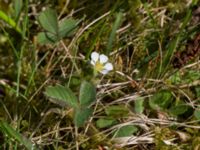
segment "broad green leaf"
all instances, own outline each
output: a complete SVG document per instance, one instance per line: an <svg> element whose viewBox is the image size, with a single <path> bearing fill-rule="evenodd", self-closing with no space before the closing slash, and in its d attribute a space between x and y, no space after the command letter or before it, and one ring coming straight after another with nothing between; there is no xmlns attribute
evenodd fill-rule
<svg viewBox="0 0 200 150"><path fill-rule="evenodd" d="M174 115L177 116L183 114L187 111L189 106L185 104L180 104L173 106L170 108L170 112Z"/></svg>
<svg viewBox="0 0 200 150"><path fill-rule="evenodd" d="M79 108L75 109L75 111L74 122L77 127L80 127L84 125L84 124L92 114L93 110L92 108Z"/></svg>
<svg viewBox="0 0 200 150"><path fill-rule="evenodd" d="M138 128L136 126L132 125L128 125L121 127L117 132L116 130L115 137L124 137L131 136L138 131Z"/></svg>
<svg viewBox="0 0 200 150"><path fill-rule="evenodd" d="M150 98L149 103L150 107L155 110L166 109L171 103L173 99L171 92L164 90L162 91L160 91L156 93Z"/></svg>
<svg viewBox="0 0 200 150"><path fill-rule="evenodd" d="M71 36L77 27L78 23L78 21L73 19L65 19L59 22L59 37L62 38Z"/></svg>
<svg viewBox="0 0 200 150"><path fill-rule="evenodd" d="M28 150L37 150L37 149L33 144L31 141L31 140L28 139L14 129L6 122L1 121L0 124L0 128L1 132L3 132L7 137L8 135L8 138L14 139L19 142L19 143L24 145Z"/></svg>
<svg viewBox="0 0 200 150"><path fill-rule="evenodd" d="M194 112L194 115L197 120L200 120L200 108L198 107L197 107Z"/></svg>
<svg viewBox="0 0 200 150"><path fill-rule="evenodd" d="M88 106L93 102L95 101L96 95L96 91L95 87L92 83L87 81L83 81L81 84L80 91L79 99L81 107L82 106Z"/></svg>
<svg viewBox="0 0 200 150"><path fill-rule="evenodd" d="M45 11L41 12L38 18L40 25L47 31L53 34L58 35L58 25L57 14L55 10L49 8L48 7Z"/></svg>
<svg viewBox="0 0 200 150"><path fill-rule="evenodd" d="M143 102L144 104L144 98L141 97L137 98L134 102L134 108L135 112L139 114L143 113L144 109Z"/></svg>
<svg viewBox="0 0 200 150"><path fill-rule="evenodd" d="M96 126L99 128L104 128L109 127L113 125L117 124L118 121L116 119L110 118L101 118L96 121Z"/></svg>
<svg viewBox="0 0 200 150"><path fill-rule="evenodd" d="M40 32L37 36L37 39L40 44L49 44L47 43L52 44L59 40L58 37L51 33L47 32L48 33L44 32Z"/></svg>
<svg viewBox="0 0 200 150"><path fill-rule="evenodd" d="M48 86L45 90L45 94L50 97L54 99L56 99L52 101L54 102L61 105L65 107L67 105L68 105L75 108L76 107L78 107L78 102L77 98L72 91L68 88L61 85L57 85L55 86Z"/></svg>
<svg viewBox="0 0 200 150"><path fill-rule="evenodd" d="M110 106L106 107L105 112L108 116L120 117L127 116L127 115L129 112L128 108L123 105L113 105L115 106Z"/></svg>

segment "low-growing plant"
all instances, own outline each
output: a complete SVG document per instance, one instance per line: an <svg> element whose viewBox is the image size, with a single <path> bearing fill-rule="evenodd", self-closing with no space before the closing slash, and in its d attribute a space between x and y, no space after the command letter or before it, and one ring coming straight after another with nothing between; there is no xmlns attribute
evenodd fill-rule
<svg viewBox="0 0 200 150"><path fill-rule="evenodd" d="M99 1L85 0L80 1L74 0L51 1L47 0L38 1L34 0L15 0L11 1L1 0L0 5L0 127L0 149L59 149L96 149L100 150L107 149L195 149L199 149L200 91L199 56L200 52L199 45L200 38L199 29L199 0L166 0L162 1L158 0Z"/></svg>

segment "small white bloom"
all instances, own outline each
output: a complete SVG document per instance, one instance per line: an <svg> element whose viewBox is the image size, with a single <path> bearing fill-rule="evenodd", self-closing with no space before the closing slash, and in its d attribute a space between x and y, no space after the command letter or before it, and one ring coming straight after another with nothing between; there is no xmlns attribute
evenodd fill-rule
<svg viewBox="0 0 200 150"><path fill-rule="evenodd" d="M103 74L107 74L109 71L113 70L113 66L112 64L108 62L108 57L106 55L102 54L100 56L100 54L96 52L92 52L91 57L91 63L94 67L95 70Z"/></svg>

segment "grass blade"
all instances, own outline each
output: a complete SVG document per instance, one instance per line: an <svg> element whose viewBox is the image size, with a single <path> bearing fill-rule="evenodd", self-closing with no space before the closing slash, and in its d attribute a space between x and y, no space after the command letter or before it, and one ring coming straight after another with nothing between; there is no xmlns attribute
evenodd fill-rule
<svg viewBox="0 0 200 150"><path fill-rule="evenodd" d="M123 15L120 11L116 16L116 19L113 26L111 33L109 37L107 48L106 54L108 55L110 52L113 46L113 44L116 34L117 29L118 29L121 24Z"/></svg>
<svg viewBox="0 0 200 150"><path fill-rule="evenodd" d="M21 144L22 144L29 150L37 150L37 149L30 140L26 138L14 129L6 122L2 122L4 121L0 122L0 130L6 135L10 138L14 138L16 140Z"/></svg>
<svg viewBox="0 0 200 150"><path fill-rule="evenodd" d="M4 21L8 24L18 32L21 33L21 29L18 27L16 22L11 18L4 13L4 12L0 10L0 19Z"/></svg>

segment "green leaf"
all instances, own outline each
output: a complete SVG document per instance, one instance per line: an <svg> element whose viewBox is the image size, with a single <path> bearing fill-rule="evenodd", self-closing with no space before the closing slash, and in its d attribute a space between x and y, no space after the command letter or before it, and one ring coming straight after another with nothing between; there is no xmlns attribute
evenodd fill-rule
<svg viewBox="0 0 200 150"><path fill-rule="evenodd" d="M138 131L138 128L136 126L132 125L127 125L122 127L117 131L116 132L115 137L124 137L131 136Z"/></svg>
<svg viewBox="0 0 200 150"><path fill-rule="evenodd" d="M58 85L54 86L48 86L45 91L45 94L50 97L56 99L52 101L56 103L57 104L61 104L59 105L66 107L64 106L68 105L75 108L76 107L78 107L78 102L77 98L72 91L68 88L61 85Z"/></svg>
<svg viewBox="0 0 200 150"><path fill-rule="evenodd" d="M197 107L194 112L194 115L197 120L200 120L200 107Z"/></svg>
<svg viewBox="0 0 200 150"><path fill-rule="evenodd" d="M140 114L143 113L144 109L143 102L144 104L144 98L140 97L138 97L134 102L135 106L134 104L134 109L136 113Z"/></svg>
<svg viewBox="0 0 200 150"><path fill-rule="evenodd" d="M84 124L92 114L93 110L92 108L77 108L75 111L74 122L77 127L80 127L84 125Z"/></svg>
<svg viewBox="0 0 200 150"><path fill-rule="evenodd" d="M14 6L15 14L14 14L16 19L18 20L20 14L23 4L23 0L14 0Z"/></svg>
<svg viewBox="0 0 200 150"><path fill-rule="evenodd" d="M120 12L116 14L116 19L113 25L112 30L110 34L107 47L106 54L109 54L112 49L114 40L115 40L115 38L117 30L120 26L122 22L123 17L123 13Z"/></svg>
<svg viewBox="0 0 200 150"><path fill-rule="evenodd" d="M37 39L40 44L49 44L47 43L52 44L59 40L58 37L53 34L48 32L49 33L44 32L40 32L37 36Z"/></svg>
<svg viewBox="0 0 200 150"><path fill-rule="evenodd" d="M105 112L108 116L121 117L126 116L129 112L128 108L123 105L116 105L112 106L108 106L105 110Z"/></svg>
<svg viewBox="0 0 200 150"><path fill-rule="evenodd" d="M177 116L183 114L187 111L189 106L185 104L180 104L173 106L170 108L170 112L174 115Z"/></svg>
<svg viewBox="0 0 200 150"><path fill-rule="evenodd" d="M48 7L45 11L41 12L38 18L40 25L47 31L53 34L58 35L58 25L57 14L55 10L49 8Z"/></svg>
<svg viewBox="0 0 200 150"><path fill-rule="evenodd" d="M160 91L156 93L150 98L149 103L150 107L155 110L166 109L171 103L173 99L171 92L164 90L162 91Z"/></svg>
<svg viewBox="0 0 200 150"><path fill-rule="evenodd" d="M175 37L170 41L169 41L167 46L166 49L167 49L166 53L163 58L162 63L163 64L157 65L161 67L160 71L158 72L163 75L164 75L168 69L168 65L169 66L174 55L174 53L177 49L177 48L181 41L182 36L181 36L185 30L185 27L186 29L188 23L190 22L192 15L192 9L188 9L185 15L184 16L183 20L180 27L179 31Z"/></svg>
<svg viewBox="0 0 200 150"><path fill-rule="evenodd" d="M104 128L109 127L118 123L119 122L115 119L111 118L101 118L96 121L96 126L99 128Z"/></svg>
<svg viewBox="0 0 200 150"><path fill-rule="evenodd" d="M88 106L93 102L95 101L96 97L96 91L95 86L91 83L87 81L83 81L80 88L80 93L79 98L81 107L82 106Z"/></svg>
<svg viewBox="0 0 200 150"><path fill-rule="evenodd" d="M21 33L22 32L20 28L18 27L16 22L2 11L0 9L0 20L3 20L4 21L17 31L17 32Z"/></svg>
<svg viewBox="0 0 200 150"><path fill-rule="evenodd" d="M71 36L77 27L78 23L78 21L73 19L65 19L59 22L59 37L62 38Z"/></svg>
<svg viewBox="0 0 200 150"><path fill-rule="evenodd" d="M22 135L14 129L6 122L1 121L0 124L0 130L6 135L10 138L13 138L19 142L19 143L24 145L28 150L37 150L37 148L33 145L31 141Z"/></svg>

